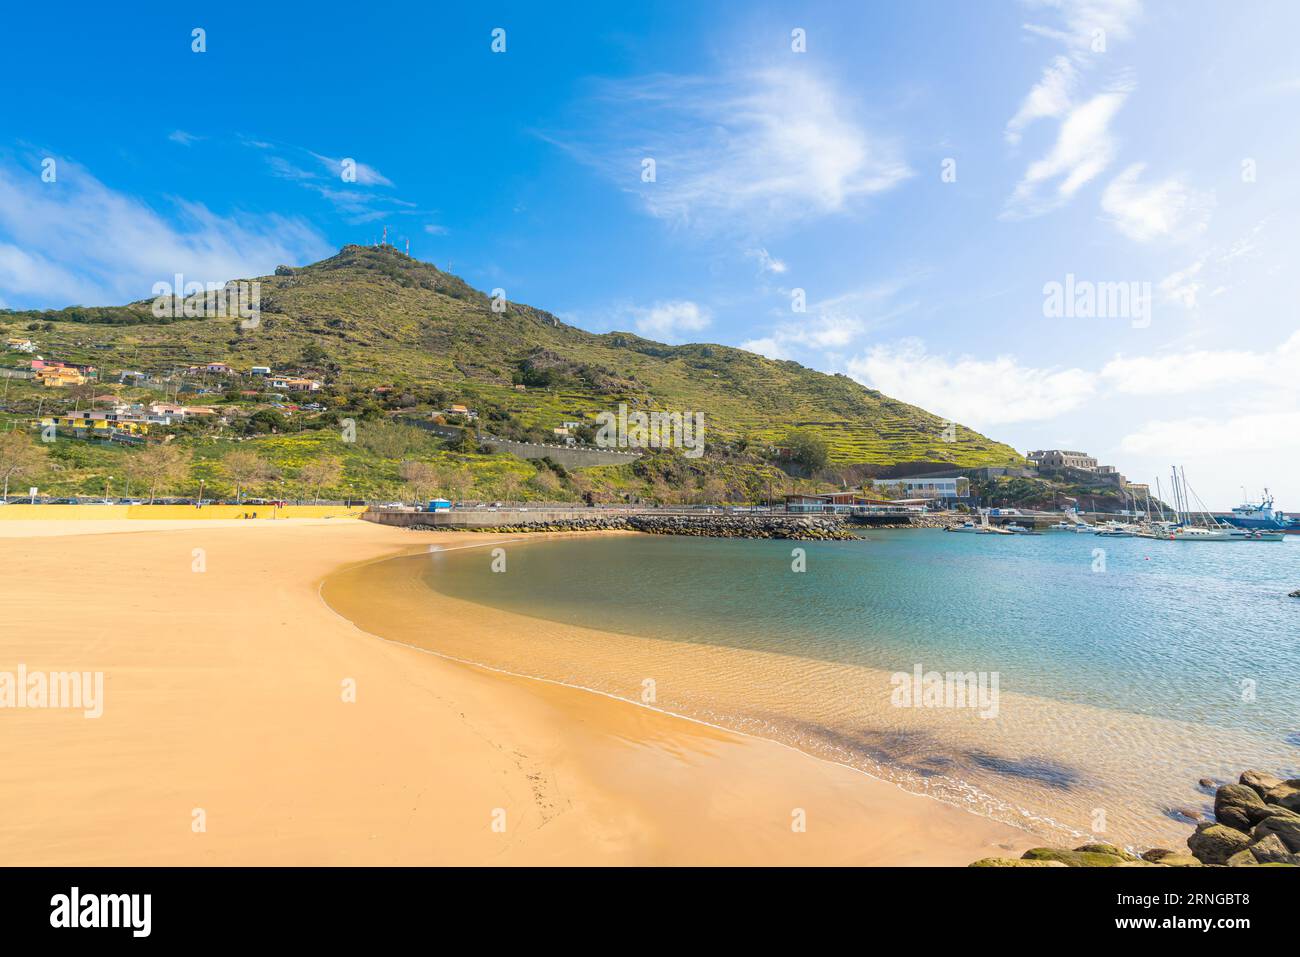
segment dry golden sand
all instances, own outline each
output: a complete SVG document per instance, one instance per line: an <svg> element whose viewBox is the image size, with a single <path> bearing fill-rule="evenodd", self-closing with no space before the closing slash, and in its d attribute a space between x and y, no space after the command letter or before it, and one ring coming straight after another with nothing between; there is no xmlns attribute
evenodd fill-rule
<svg viewBox="0 0 1300 957"><path fill-rule="evenodd" d="M233 523L177 521L161 529L138 522L0 522L7 572L0 580L0 670L105 671L104 714L92 721L73 711L0 709L0 864L961 864L1030 847L1030 835L768 741L745 737L595 694L463 665L367 635L330 610L317 594L322 577L342 566L400 552L417 541L482 546L493 540L483 535L412 533L357 521L297 520ZM790 828L795 807L807 813L806 833ZM341 700L344 679L356 680L356 703ZM505 809L505 833L491 829L495 809ZM206 832L192 830L194 808L206 815ZM193 572L194 549L203 549L206 572Z"/></svg>

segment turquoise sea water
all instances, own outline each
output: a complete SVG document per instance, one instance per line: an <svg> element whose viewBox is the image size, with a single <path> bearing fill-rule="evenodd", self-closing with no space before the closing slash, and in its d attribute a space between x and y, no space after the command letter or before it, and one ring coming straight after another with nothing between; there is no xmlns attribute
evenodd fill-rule
<svg viewBox="0 0 1300 957"><path fill-rule="evenodd" d="M405 639L460 657L645 701L646 678L653 678L655 706L777 740L1044 834L1056 842L1091 836L1137 845L1179 845L1190 831L1186 811L1209 810L1200 777L1231 777L1248 767L1300 775L1300 601L1286 596L1300 586L1300 536L1280 543L1187 543L1049 533L1032 537L972 536L919 530L872 532L864 542L802 543L627 535L505 542L505 572L494 571L492 547L463 547L401 558L355 572L362 591L399 597ZM919 667L927 671L997 673L1001 698L1000 712L988 721L970 711L897 707L888 675ZM447 626L432 592L532 619L490 639ZM806 571L792 571L796 548L803 551Z"/></svg>
<svg viewBox="0 0 1300 957"><path fill-rule="evenodd" d="M1002 690L1181 720L1238 727L1300 745L1300 600L1285 597L1300 586L1300 536L1281 543L1185 543L1056 534L1011 539L920 531L880 531L862 543L803 543L648 536L560 540L510 550L507 574L492 574L487 555L459 556L428 569L427 583L442 593L552 620L659 639L752 648L907 672L918 662L937 670L987 670L1002 674ZM807 571L790 571L795 546L806 551ZM1246 681L1254 682L1254 702L1242 701Z"/></svg>

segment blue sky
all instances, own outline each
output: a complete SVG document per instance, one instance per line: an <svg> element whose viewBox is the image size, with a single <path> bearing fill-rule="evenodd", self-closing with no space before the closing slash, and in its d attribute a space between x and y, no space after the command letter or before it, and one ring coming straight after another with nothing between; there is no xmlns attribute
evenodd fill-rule
<svg viewBox="0 0 1300 957"><path fill-rule="evenodd" d="M594 331L630 329L659 340L724 342L853 377L1020 447L1085 448L1140 482L1183 462L1195 488L1217 508L1271 485L1281 504L1300 513L1300 329L1292 278L1300 245L1300 63L1291 50L1300 20L1296 4L1093 0L978 3L568 5L561 15L537 5L159 4L57 17L30 5L10 9L0 48L12 79L0 115L0 304L17 307L127 302L180 271L189 279L222 280L322 258L343 244L388 236L415 255ZM1046 287L1067 279L1150 291L1149 306L1104 316L1048 314ZM505 29L505 53L491 51L495 28ZM192 51L194 28L205 30L206 52ZM56 181L41 180L44 159L55 159ZM355 183L341 176L345 157L356 161ZM805 52L792 50L792 30L804 30ZM654 182L643 182L644 160L655 160Z"/></svg>

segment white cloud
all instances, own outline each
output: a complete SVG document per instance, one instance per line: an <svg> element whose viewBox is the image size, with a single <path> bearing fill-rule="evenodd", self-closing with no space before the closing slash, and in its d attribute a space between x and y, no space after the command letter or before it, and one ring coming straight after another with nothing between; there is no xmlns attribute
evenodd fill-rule
<svg viewBox="0 0 1300 957"><path fill-rule="evenodd" d="M177 129L168 135L168 140L184 146L189 146L201 139L202 137L189 133L183 130Z"/></svg>
<svg viewBox="0 0 1300 957"><path fill-rule="evenodd" d="M1064 204L1084 185L1104 171L1114 159L1115 144L1109 125L1127 98L1128 90L1118 89L1095 96L1070 109L1061 124L1055 144L1047 156L1030 164L1007 204L1004 217L1015 218L1037 215ZM1054 181L1056 185L1053 194L1048 185Z"/></svg>
<svg viewBox="0 0 1300 957"><path fill-rule="evenodd" d="M1300 366L1300 331L1272 350L1263 352L1240 350L1201 350L1172 353L1161 356L1131 357L1118 356L1102 367L1101 376L1116 391L1132 395L1168 395L1206 392L1217 387L1236 384L1263 385L1273 392L1300 389L1300 379L1292 375L1279 375L1279 370L1289 370Z"/></svg>
<svg viewBox="0 0 1300 957"><path fill-rule="evenodd" d="M739 348L762 355L775 360L782 360L790 358L781 343L775 337L765 337L745 341L740 344Z"/></svg>
<svg viewBox="0 0 1300 957"><path fill-rule="evenodd" d="M448 233L448 229L444 226L430 223L432 224L426 224L423 228L426 233L432 235L444 235Z"/></svg>
<svg viewBox="0 0 1300 957"><path fill-rule="evenodd" d="M276 265L308 262L328 255L333 249L321 234L302 219L276 215L220 217L199 203L177 201L174 214L167 218L138 199L112 190L75 163L61 160L56 183L43 183L37 175L0 166L0 288L32 305L49 306L118 304L148 297L153 284L183 273L187 281L216 282L271 273Z"/></svg>
<svg viewBox="0 0 1300 957"><path fill-rule="evenodd" d="M1287 471L1293 474L1300 450L1300 410L1279 410L1218 418L1200 417L1151 421L1122 439L1120 446L1126 452L1144 455L1162 455L1167 459L1182 460L1189 456L1204 457L1208 451L1211 461L1233 454L1266 453L1272 456L1286 451ZM1281 456L1275 459L1275 467L1281 467Z"/></svg>
<svg viewBox="0 0 1300 957"><path fill-rule="evenodd" d="M1027 6L1055 10L1063 25L1058 28L1026 23L1023 27L1030 32L1064 42L1078 52L1094 51L1100 30L1107 49L1113 40L1126 40L1132 38L1132 24L1142 13L1142 0L1027 0Z"/></svg>
<svg viewBox="0 0 1300 957"><path fill-rule="evenodd" d="M773 358L789 358L799 355L821 350L824 354L816 358L825 363L838 364L840 357L828 352L850 346L867 333L912 307L912 303L892 304L888 303L909 280L897 280L867 286L807 305L807 311L799 313L790 312L787 318L767 331L765 335L743 342L740 347Z"/></svg>
<svg viewBox="0 0 1300 957"><path fill-rule="evenodd" d="M341 178L344 171L344 159L352 159L355 175L354 183L364 186L376 185L383 186L393 186L392 182L375 168L351 158L338 159L325 156L314 152L310 154L317 159L327 170L333 176L339 178L340 182L346 182Z"/></svg>
<svg viewBox="0 0 1300 957"><path fill-rule="evenodd" d="M679 342L683 333L702 330L711 323L711 315L709 310L692 301L676 300L657 302L650 306L628 310L634 318L636 330L641 334L665 342Z"/></svg>
<svg viewBox="0 0 1300 957"><path fill-rule="evenodd" d="M788 268L786 263L771 256L766 248L758 248L746 251L746 256L757 260L762 271L777 274L784 274Z"/></svg>
<svg viewBox="0 0 1300 957"><path fill-rule="evenodd" d="M911 175L896 138L872 134L854 117L853 99L811 72L787 67L725 77L659 76L609 84L597 106L604 110L591 124L600 131L596 142L554 141L638 195L646 211L658 218L706 229L787 225L807 217L843 212L864 197L890 189ZM655 181L641 182L644 159L655 160Z"/></svg>
<svg viewBox="0 0 1300 957"><path fill-rule="evenodd" d="M1017 112L1007 124L1004 135L1009 143L1016 146L1020 141L1023 129L1038 119L1060 117L1070 108L1072 91L1078 79L1078 72L1069 59L1059 55L1044 71L1042 79L1028 93Z"/></svg>
<svg viewBox="0 0 1300 957"><path fill-rule="evenodd" d="M876 347L847 363L849 375L871 388L979 429L1002 424L1050 419L1080 407L1092 397L1096 389L1095 375L1080 369L1042 369L1026 367L1013 357L1001 356L988 360L965 356L954 358L930 354L920 340L910 339Z"/></svg>
<svg viewBox="0 0 1300 957"><path fill-rule="evenodd" d="M1193 190L1175 176L1150 185L1141 185L1139 179L1147 164L1135 163L1129 166L1107 185L1102 198L1102 208L1120 232L1141 243L1160 238L1185 238L1204 232L1213 204L1213 197Z"/></svg>
<svg viewBox="0 0 1300 957"><path fill-rule="evenodd" d="M1189 309L1196 309L1198 296L1204 284L1199 277L1205 262L1202 258L1184 269L1171 274L1160 281L1158 287L1164 301L1178 303Z"/></svg>
<svg viewBox="0 0 1300 957"><path fill-rule="evenodd" d="M1127 77L1112 83L1109 90L1081 100L1074 95L1084 69L1093 66L1113 41L1130 39L1132 23L1141 15L1141 0L1026 0L1029 7L1054 11L1061 25L1024 24L1026 31L1063 43L1067 54L1055 56L1007 124L1003 135L1012 146L1019 145L1024 128L1041 119L1060 120L1055 143L1048 155L1029 165L1005 206L1002 218L1023 218L1042 214L1068 202L1081 187L1104 171L1113 161L1116 148L1109 126L1133 87Z"/></svg>

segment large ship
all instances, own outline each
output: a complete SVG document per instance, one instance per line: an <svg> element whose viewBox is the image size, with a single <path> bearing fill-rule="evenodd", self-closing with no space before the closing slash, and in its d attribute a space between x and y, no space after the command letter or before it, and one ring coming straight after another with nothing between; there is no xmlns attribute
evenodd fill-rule
<svg viewBox="0 0 1300 957"><path fill-rule="evenodd" d="M1263 499L1258 503L1247 502L1232 509L1230 515L1224 516L1222 520L1239 528L1300 533L1300 520L1274 509L1274 500L1265 488Z"/></svg>

